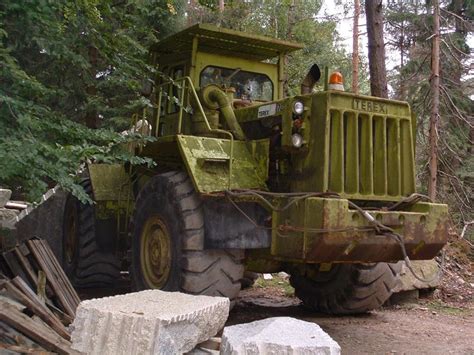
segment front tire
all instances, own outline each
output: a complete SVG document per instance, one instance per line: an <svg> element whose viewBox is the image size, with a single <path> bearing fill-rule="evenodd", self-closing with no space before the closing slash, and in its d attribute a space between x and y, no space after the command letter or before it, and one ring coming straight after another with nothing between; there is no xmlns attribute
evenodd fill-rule
<svg viewBox="0 0 474 355"><path fill-rule="evenodd" d="M295 288L295 295L302 300L305 306L319 312L334 314L353 314L364 313L382 306L389 298L398 281L398 276L401 269L401 263L392 264L388 263L377 263L375 264L333 264L330 271L319 271L319 265L307 265L304 273L299 269L292 270L290 280L291 285Z"/></svg>
<svg viewBox="0 0 474 355"><path fill-rule="evenodd" d="M240 280L244 272L242 263L243 255L242 250L202 250L204 243L204 220L201 200L195 192L192 183L185 173L179 172L169 172L152 177L140 192L137 198L133 222L132 259L132 284L135 290L140 290L152 288L170 291L179 291L191 294L228 297L232 302L237 296L240 289Z"/></svg>

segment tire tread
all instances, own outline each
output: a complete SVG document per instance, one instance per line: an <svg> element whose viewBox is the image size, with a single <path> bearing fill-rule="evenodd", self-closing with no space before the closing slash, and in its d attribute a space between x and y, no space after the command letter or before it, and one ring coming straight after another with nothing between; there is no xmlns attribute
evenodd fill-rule
<svg viewBox="0 0 474 355"><path fill-rule="evenodd" d="M332 280L322 282L318 282L296 272L292 272L290 279L290 283L295 289L296 296L302 300L304 305L314 310L325 313L336 314L352 314L363 313L380 307L387 301L398 281L398 275L401 269L401 264L378 263L376 264L347 264L340 267L337 273Z"/></svg>

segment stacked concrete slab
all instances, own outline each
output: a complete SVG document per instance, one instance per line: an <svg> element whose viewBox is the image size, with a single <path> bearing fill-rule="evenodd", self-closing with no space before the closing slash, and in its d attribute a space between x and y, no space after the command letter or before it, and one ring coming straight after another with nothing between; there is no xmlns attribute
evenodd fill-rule
<svg viewBox="0 0 474 355"><path fill-rule="evenodd" d="M135 293L85 301L81 302L77 310L77 314L73 324L72 339L74 349L87 354L128 354L177 354L190 351L198 344L212 337L223 327L228 316L230 303L227 298L202 296L193 296L175 292L165 292L157 290L147 290Z"/></svg>
<svg viewBox="0 0 474 355"><path fill-rule="evenodd" d="M227 327L223 331L220 353L227 355L251 355L268 354L293 355L314 354L335 355L340 354L341 350L340 346L326 333L316 324L287 317L276 317L254 322Z"/></svg>

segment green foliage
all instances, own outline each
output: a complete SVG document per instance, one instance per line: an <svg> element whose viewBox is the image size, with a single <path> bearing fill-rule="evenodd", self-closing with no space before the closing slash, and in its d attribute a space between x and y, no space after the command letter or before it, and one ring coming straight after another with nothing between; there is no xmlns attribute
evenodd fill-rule
<svg viewBox="0 0 474 355"><path fill-rule="evenodd" d="M269 0L262 0L249 2L237 1L226 2L226 6L223 13L218 12L217 1L200 1L201 6L194 9L190 22L198 22L202 21L217 24L223 27L298 42L304 45L305 49L290 54L288 60L288 95L294 95L299 93L300 84L312 64L316 63L323 69L326 65L333 71L337 70L341 72L345 79L346 90L350 88L352 74L351 57L340 44L340 39L336 29L336 19L319 20L315 19L322 6L322 0L307 0L301 1L281 0L277 1ZM361 92L367 92L367 69L366 62L362 60L360 74L362 86ZM319 89L323 88L321 79Z"/></svg>
<svg viewBox="0 0 474 355"><path fill-rule="evenodd" d="M131 114L148 103L139 95L143 78L153 76L152 69L147 64L148 46L181 25L184 8L183 1L172 2L161 0L120 2L91 0L72 1L33 0L22 2L15 0L5 0L0 3L0 127L0 184L27 194L32 200L41 195L50 184L58 183L82 199L88 198L77 184L74 176L81 164L88 160L108 162L115 161L129 162L133 164L152 164L149 160L136 158L125 149L127 142L148 139L137 135L121 136L112 130L129 127ZM86 124L90 127L102 127L98 129L86 128Z"/></svg>

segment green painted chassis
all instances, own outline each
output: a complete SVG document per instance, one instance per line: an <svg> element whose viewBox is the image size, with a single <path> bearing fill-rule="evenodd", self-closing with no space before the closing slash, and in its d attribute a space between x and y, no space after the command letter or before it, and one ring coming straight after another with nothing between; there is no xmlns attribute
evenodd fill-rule
<svg viewBox="0 0 474 355"><path fill-rule="evenodd" d="M396 241L377 231L371 223L358 211L350 208L347 199L309 197L292 205L288 210L281 212L274 212L272 216L272 236L271 255L281 260L291 260L310 263L353 262L384 262L404 260L401 247ZM413 205L402 211L389 211L385 210L367 211L371 216L386 226L391 228L403 237L405 249L410 259L417 260L430 259L436 256L446 242L448 221L447 205L421 202Z"/></svg>
<svg viewBox="0 0 474 355"><path fill-rule="evenodd" d="M415 192L414 175L414 121L407 103L336 92L325 92L312 95L299 96L277 101L276 114L282 117L282 146L293 158L294 175L287 175L291 193L323 193L330 191L338 194L337 199L311 196L302 198L285 210L267 211L272 218L271 243L268 250L260 255L264 258L280 262L319 263L344 262L385 262L403 259L401 248L395 241L380 233L356 210L350 209L348 200L355 201L359 200L384 206L399 201ZM168 135L137 149L139 155L153 158L158 164L157 170L135 169L134 174L142 177L137 182L139 190L147 178L164 171L178 169L186 171L193 181L196 191L205 199L222 197L226 191L246 190L267 191L270 139L239 141L227 138L220 129L208 128L210 134L203 136L192 136L189 116L181 112L178 122L178 134ZM367 212L377 220L402 235L408 256L412 259L430 259L436 256L447 240L448 213L446 205L420 202L398 211L376 210ZM93 165L89 169L93 184L99 218L109 218L114 212L126 221L133 207L130 174L120 167ZM305 140L305 146L298 152L291 145L292 102L297 99L305 104L304 123L300 131ZM257 105L235 111L240 124L260 119ZM240 201L259 203L268 208L260 199L249 194L239 197ZM291 197L279 197L273 201L283 206L289 203ZM371 112L366 109L370 103L371 107L385 107L377 112ZM159 125L153 123L153 132ZM375 137L381 136L385 138L381 141Z"/></svg>
<svg viewBox="0 0 474 355"><path fill-rule="evenodd" d="M269 249L262 255L262 259L273 259L280 262L313 263L354 262L383 262L403 260L403 256L399 245L391 239L377 232L372 225L356 210L351 209L347 199L340 198L307 197L299 200L283 211L272 211L261 200L249 195L237 198L237 202L251 202L261 204L272 217L271 244ZM448 220L447 205L421 202L409 206L405 210L392 211L382 210L368 211L376 220L393 229L403 237L405 247L409 257L414 260L432 259L446 243ZM124 193L127 185L131 186L129 176L121 165L114 166L102 164L93 164L88 167L92 177L99 218L108 218L116 214L122 214L122 222L128 219L127 215L133 208L133 196ZM180 151L176 145L186 140L186 136L162 139L144 148L143 153L159 150L162 154ZM194 172L204 165L195 161L196 165L180 165L178 155L171 159L171 155L167 155L168 169L179 169ZM222 198L222 192L202 192L202 199ZM279 197L271 201L280 207L289 203L289 197ZM143 185L151 173L142 171L143 178L139 184ZM225 165L218 162L212 169L225 169ZM223 175L221 170L211 170L216 172L216 178ZM206 159L216 158L216 155L208 155ZM249 185L245 187L258 189L258 186ZM117 202L117 191L121 191L119 200ZM173 159L176 163L174 167L169 164ZM169 149L160 149L161 143ZM189 136L192 143L196 137ZM205 142L211 138L199 139ZM227 183L224 178L221 183Z"/></svg>

